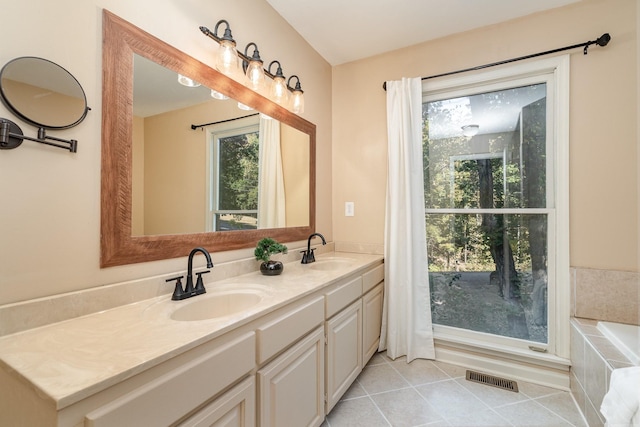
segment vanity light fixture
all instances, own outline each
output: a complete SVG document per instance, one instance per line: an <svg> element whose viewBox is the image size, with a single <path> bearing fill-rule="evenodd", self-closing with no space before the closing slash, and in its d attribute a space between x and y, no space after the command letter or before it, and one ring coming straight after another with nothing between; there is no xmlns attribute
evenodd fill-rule
<svg viewBox="0 0 640 427"><path fill-rule="evenodd" d="M461 127L464 136L469 137L475 136L479 131L479 125L475 124L469 124L471 125L466 125Z"/></svg>
<svg viewBox="0 0 640 427"><path fill-rule="evenodd" d="M220 20L215 25L213 34L217 39L219 43L219 48L216 54L216 68L225 75L232 75L236 73L239 67L238 60L238 53L236 47L236 43L232 36L230 26L226 20ZM226 28L221 39L217 35L219 24L225 24Z"/></svg>
<svg viewBox="0 0 640 427"><path fill-rule="evenodd" d="M278 67L274 76L269 93L271 100L283 106L287 107L288 102L289 98L289 92L287 84L285 82L285 78L279 61L275 60L269 64L268 70L271 74L271 68L274 63L277 63Z"/></svg>
<svg viewBox="0 0 640 427"><path fill-rule="evenodd" d="M248 80L248 87L257 92L260 93L264 90L265 82L265 73L263 67L263 61L260 57L259 51L257 45L252 42L245 47L244 56L248 58L248 49L253 45L254 50L252 55L248 62L243 60L243 69L245 70L245 74Z"/></svg>
<svg viewBox="0 0 640 427"><path fill-rule="evenodd" d="M291 110L293 113L300 114L304 112L304 98L303 91L301 87L300 81L297 75L293 75L288 78L287 85L288 89L292 92L291 105ZM296 78L296 85L292 88L290 84L292 78Z"/></svg>
<svg viewBox="0 0 640 427"><path fill-rule="evenodd" d="M236 50L229 25L226 20L219 20L212 33L206 26L200 26L201 33L217 42L220 46L216 64L218 70L231 77L237 77L235 71L228 70L220 65L220 53L227 52L221 56L228 59L233 57L227 47L232 45L234 54L242 60L242 66L246 79L242 78L246 86L256 92L269 98L274 102L297 114L304 113L304 100L303 93L298 76L291 76L289 82L295 77L298 83L293 87L289 86L282 71L282 67L279 61L272 61L267 69L263 68L264 63L260 56L256 42L251 42L246 46L243 53ZM217 36L217 29L222 22L227 26L223 38ZM216 99L228 99L225 95L212 92L212 97ZM271 72L271 68L274 63L278 64L275 75ZM271 85L267 89L266 76L272 79ZM254 49L251 57L249 57L250 46ZM230 64L234 61L228 60Z"/></svg>

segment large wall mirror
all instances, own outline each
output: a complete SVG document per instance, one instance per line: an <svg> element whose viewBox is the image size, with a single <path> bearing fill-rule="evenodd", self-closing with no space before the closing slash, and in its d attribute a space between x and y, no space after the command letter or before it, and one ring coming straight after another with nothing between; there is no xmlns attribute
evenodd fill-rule
<svg viewBox="0 0 640 427"><path fill-rule="evenodd" d="M103 84L101 266L105 267L184 256L195 246L203 246L213 252L253 247L260 238L269 236L283 242L306 239L315 229L315 125L288 111L231 79L105 10L103 14ZM179 75L196 84L191 86L178 83ZM212 98L211 90L230 98L222 100ZM238 109L238 103L251 109Z"/></svg>

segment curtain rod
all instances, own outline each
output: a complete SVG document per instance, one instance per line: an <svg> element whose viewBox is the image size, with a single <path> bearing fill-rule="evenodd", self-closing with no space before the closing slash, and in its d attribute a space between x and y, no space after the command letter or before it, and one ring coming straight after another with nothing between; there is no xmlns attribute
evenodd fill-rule
<svg viewBox="0 0 640 427"><path fill-rule="evenodd" d="M255 114L251 114L239 117L223 120L218 121L204 124L196 125L192 124L191 127L192 130L199 128L208 126L227 122L238 120L254 116L259 115L259 113L253 113Z"/></svg>
<svg viewBox="0 0 640 427"><path fill-rule="evenodd" d="M528 55L501 61L478 66L439 74L423 77L420 80L426 80L446 76L457 74L465 72L474 71L500 65L550 54L572 49L580 47L584 47L583 52L585 56L588 52L588 47L591 45L596 44L603 47L607 45L611 39L610 33L605 33L594 41L589 41L573 45L551 50ZM382 86L386 92L386 82L384 82Z"/></svg>

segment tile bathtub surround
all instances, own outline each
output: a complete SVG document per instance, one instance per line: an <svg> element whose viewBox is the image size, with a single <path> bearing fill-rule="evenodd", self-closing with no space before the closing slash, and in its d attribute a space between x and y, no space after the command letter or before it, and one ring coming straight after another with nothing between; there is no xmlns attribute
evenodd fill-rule
<svg viewBox="0 0 640 427"><path fill-rule="evenodd" d="M101 286L80 291L68 293L0 306L0 337L6 335L90 314L163 295L172 293L175 283L165 283L167 278L186 274L186 259L185 270L136 280ZM216 263L216 254L211 253L215 266L210 275L204 279L214 282L253 272L258 270L258 263L253 257L224 263ZM284 262L293 262L301 259L300 248L290 248L288 254L277 257ZM334 251L334 243L318 246L313 242L317 254L329 253Z"/></svg>
<svg viewBox="0 0 640 427"><path fill-rule="evenodd" d="M605 421L599 411L602 400L608 389L611 373L613 369L633 366L600 332L597 328L597 321L586 319L573 318L571 322L571 390L582 412L591 427L603 426Z"/></svg>
<svg viewBox="0 0 640 427"><path fill-rule="evenodd" d="M551 388L518 381L519 394L465 380L466 369L445 363L418 359L407 365L405 357L392 361L382 352L373 357L355 382L325 420L323 427L358 426L376 427L393 426L428 426L433 427L450 426L546 426L587 426L570 393Z"/></svg>
<svg viewBox="0 0 640 427"><path fill-rule="evenodd" d="M573 291L572 306L574 316L578 318L587 318L622 323L640 325L640 273L634 272L580 268L573 268L572 273L573 281L572 285Z"/></svg>

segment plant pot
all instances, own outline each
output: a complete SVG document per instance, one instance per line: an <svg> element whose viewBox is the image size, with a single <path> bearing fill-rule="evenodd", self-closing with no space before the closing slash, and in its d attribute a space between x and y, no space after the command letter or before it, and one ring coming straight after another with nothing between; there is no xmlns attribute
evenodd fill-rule
<svg viewBox="0 0 640 427"><path fill-rule="evenodd" d="M260 270L263 275L271 276L280 275L284 268L283 263L280 261L269 260L271 261L263 262L260 265Z"/></svg>

